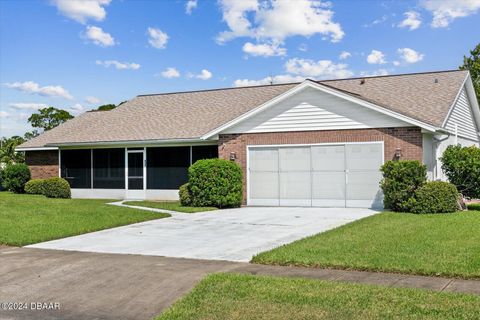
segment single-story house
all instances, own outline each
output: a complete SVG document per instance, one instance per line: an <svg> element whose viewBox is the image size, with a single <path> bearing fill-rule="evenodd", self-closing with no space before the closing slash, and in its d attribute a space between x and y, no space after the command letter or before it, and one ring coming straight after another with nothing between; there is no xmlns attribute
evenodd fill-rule
<svg viewBox="0 0 480 320"><path fill-rule="evenodd" d="M444 179L439 158L447 146L452 144L479 145L480 112L469 71L434 72L319 81L307 80L300 83L281 84L158 94L140 95L110 111L85 113L20 145L17 150L26 152L26 160L34 179L60 175L70 183L73 197L92 198L177 199L179 186L187 181L187 168L198 159L218 157L237 162L244 171L244 200L247 205L360 207L382 207L382 194L378 184L381 179L379 168L385 161L393 159L417 159L427 164L429 179Z"/></svg>

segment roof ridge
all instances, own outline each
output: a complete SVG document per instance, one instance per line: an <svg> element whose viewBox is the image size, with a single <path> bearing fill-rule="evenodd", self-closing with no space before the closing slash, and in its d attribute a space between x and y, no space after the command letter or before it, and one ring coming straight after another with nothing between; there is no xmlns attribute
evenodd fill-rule
<svg viewBox="0 0 480 320"><path fill-rule="evenodd" d="M144 94L138 95L135 97L155 96L166 95L181 94L190 93L207 92L227 90L233 90L249 88L256 88L278 86L291 85L295 84L299 84L302 82L289 82L287 83L268 84L262 85L257 85L234 87L228 87L208 89L199 90L179 91L160 93ZM309 80L318 83L338 81L355 80L369 78L380 78L402 76L412 75L431 74L439 73L456 72L462 72L467 70L452 69L450 70L428 71L424 72L407 73L384 75L370 76L357 77L345 78L334 79L316 80L307 78L304 80Z"/></svg>

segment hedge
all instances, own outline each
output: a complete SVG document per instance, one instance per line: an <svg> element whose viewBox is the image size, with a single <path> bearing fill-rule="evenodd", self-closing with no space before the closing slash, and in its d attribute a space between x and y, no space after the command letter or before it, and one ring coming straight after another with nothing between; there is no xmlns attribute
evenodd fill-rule
<svg viewBox="0 0 480 320"><path fill-rule="evenodd" d="M401 160L397 161L388 161L380 168L383 174L383 178L380 184L384 194L384 207L394 211L405 212L409 211L410 207L409 200L413 198L416 190L425 184L427 178L426 174L427 170L426 166L416 160Z"/></svg>
<svg viewBox="0 0 480 320"><path fill-rule="evenodd" d="M179 191L179 196L180 202L182 206L191 206L192 204L192 197L190 192L189 185L188 183L187 183L180 186Z"/></svg>
<svg viewBox="0 0 480 320"><path fill-rule="evenodd" d="M450 183L441 181L431 181L433 182L428 182L418 189L417 189L413 198L408 201L409 211L416 213L449 213L457 211L459 208L459 199L460 195L454 185Z"/></svg>
<svg viewBox="0 0 480 320"><path fill-rule="evenodd" d="M450 182L454 184L462 195L469 198L480 198L480 148L474 146L468 147L462 147L459 145L446 147L447 148L440 159L442 163L442 169Z"/></svg>
<svg viewBox="0 0 480 320"><path fill-rule="evenodd" d="M31 176L30 170L26 164L21 163L17 164L8 164L2 172L2 184L4 188L15 193L24 193L25 184L30 180Z"/></svg>
<svg viewBox="0 0 480 320"><path fill-rule="evenodd" d="M44 183L45 179L32 179L28 181L25 186L25 192L28 194L32 194L43 195L44 193Z"/></svg>
<svg viewBox="0 0 480 320"><path fill-rule="evenodd" d="M43 183L43 193L46 197L51 198L71 198L71 191L70 186L66 180L62 178L58 177L54 177L46 179L45 179Z"/></svg>
<svg viewBox="0 0 480 320"><path fill-rule="evenodd" d="M192 200L192 205L199 207L208 206L220 208L235 207L241 206L243 197L242 170L239 165L234 162L222 159L207 159L203 160L199 160L189 167L189 188Z"/></svg>

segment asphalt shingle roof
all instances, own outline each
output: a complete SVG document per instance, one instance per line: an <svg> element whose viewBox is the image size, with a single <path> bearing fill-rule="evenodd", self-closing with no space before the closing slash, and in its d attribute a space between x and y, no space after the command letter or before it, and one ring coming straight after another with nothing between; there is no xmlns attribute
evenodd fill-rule
<svg viewBox="0 0 480 320"><path fill-rule="evenodd" d="M196 139L298 85L298 83L210 90L138 96L113 110L100 112L87 112L19 146L21 148L32 148L58 144L77 143L96 143L100 142L162 140L179 139ZM318 83L334 88L428 124L441 127L456 96L467 75L467 71L444 71L439 72L319 81Z"/></svg>

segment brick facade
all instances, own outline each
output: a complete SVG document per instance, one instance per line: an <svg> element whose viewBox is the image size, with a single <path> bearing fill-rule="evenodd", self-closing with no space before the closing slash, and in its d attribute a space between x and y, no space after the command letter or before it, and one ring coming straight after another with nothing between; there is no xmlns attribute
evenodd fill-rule
<svg viewBox="0 0 480 320"><path fill-rule="evenodd" d="M400 127L396 128L361 129L345 130L317 131L285 132L241 134L225 134L219 136L219 157L225 159L229 159L232 152L236 153L236 161L242 167L244 174L244 202L246 198L246 153L247 145L269 145L292 144L302 144L356 142L384 141L384 151L385 161L394 159L397 147L401 149L402 159L409 159L422 161L423 157L422 144L422 136L421 129L417 127Z"/></svg>
<svg viewBox="0 0 480 320"><path fill-rule="evenodd" d="M31 172L32 179L44 178L55 177L59 177L59 164L58 151L54 150L49 150L47 151L29 151L25 152L25 161L29 168Z"/></svg>

